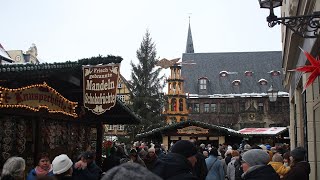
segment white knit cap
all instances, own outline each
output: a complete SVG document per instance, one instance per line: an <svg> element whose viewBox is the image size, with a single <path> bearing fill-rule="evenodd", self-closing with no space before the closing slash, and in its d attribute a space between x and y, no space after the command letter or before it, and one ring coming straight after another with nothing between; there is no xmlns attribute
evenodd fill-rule
<svg viewBox="0 0 320 180"><path fill-rule="evenodd" d="M73 163L69 157L65 154L62 154L54 158L54 160L52 162L53 170L53 174L61 174L67 171L72 167Z"/></svg>

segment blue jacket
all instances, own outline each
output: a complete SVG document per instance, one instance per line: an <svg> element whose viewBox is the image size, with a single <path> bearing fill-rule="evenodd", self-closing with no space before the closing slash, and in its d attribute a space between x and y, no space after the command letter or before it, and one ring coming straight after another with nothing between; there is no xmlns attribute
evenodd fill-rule
<svg viewBox="0 0 320 180"><path fill-rule="evenodd" d="M36 180L37 175L35 169L35 168L31 170L30 171L27 176L26 180ZM53 171L51 171L46 175L49 176L53 176Z"/></svg>
<svg viewBox="0 0 320 180"><path fill-rule="evenodd" d="M212 155L209 156L209 157L205 159L208 170L208 173L206 177L206 180L224 180L225 178L225 176L222 162L216 157Z"/></svg>

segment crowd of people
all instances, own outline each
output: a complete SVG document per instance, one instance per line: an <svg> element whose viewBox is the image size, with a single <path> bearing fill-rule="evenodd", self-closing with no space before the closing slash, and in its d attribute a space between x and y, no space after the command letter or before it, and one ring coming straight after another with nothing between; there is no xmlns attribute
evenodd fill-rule
<svg viewBox="0 0 320 180"><path fill-rule="evenodd" d="M66 154L57 155L51 162L48 153L40 153L37 160L37 166L29 171L26 176L25 167L25 160L20 157L12 157L7 160L3 166L0 180L18 180L22 179L33 180L100 180L137 179L142 180L146 179L165 180L267 180L275 180L282 179L284 180L309 179L310 169L309 163L305 161L306 151L303 147L298 147L290 151L285 147L272 147L268 144L254 145L250 145L244 141L239 145L232 146L225 144L214 147L210 144L202 144L198 145L195 141L181 140L175 143L167 150L164 146L159 144L136 142L132 145L114 144L103 161L101 168L95 162L95 153L90 151L82 153L74 163Z"/></svg>

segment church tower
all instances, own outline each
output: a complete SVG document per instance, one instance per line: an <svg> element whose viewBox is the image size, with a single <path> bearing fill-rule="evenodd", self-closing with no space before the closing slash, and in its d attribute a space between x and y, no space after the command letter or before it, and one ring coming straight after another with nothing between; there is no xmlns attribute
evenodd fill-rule
<svg viewBox="0 0 320 180"><path fill-rule="evenodd" d="M191 30L190 20L190 16L189 19L189 25L187 38L186 49L185 53L194 53L194 49Z"/></svg>
<svg viewBox="0 0 320 180"><path fill-rule="evenodd" d="M169 124L173 123L187 120L188 116L188 113L186 101L186 95L183 89L184 85L184 81L182 77L181 76L181 66L176 63L174 63L174 64L170 66L171 73L168 79L167 78L168 85L167 104L166 109L163 114L166 116L166 123Z"/></svg>

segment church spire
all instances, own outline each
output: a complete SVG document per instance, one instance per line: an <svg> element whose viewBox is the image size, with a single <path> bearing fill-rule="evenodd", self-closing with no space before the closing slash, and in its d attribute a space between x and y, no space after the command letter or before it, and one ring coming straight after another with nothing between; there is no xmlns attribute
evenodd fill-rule
<svg viewBox="0 0 320 180"><path fill-rule="evenodd" d="M188 34L186 48L186 53L194 53L194 50L192 36L191 32L190 19L190 15L189 18L189 25Z"/></svg>

